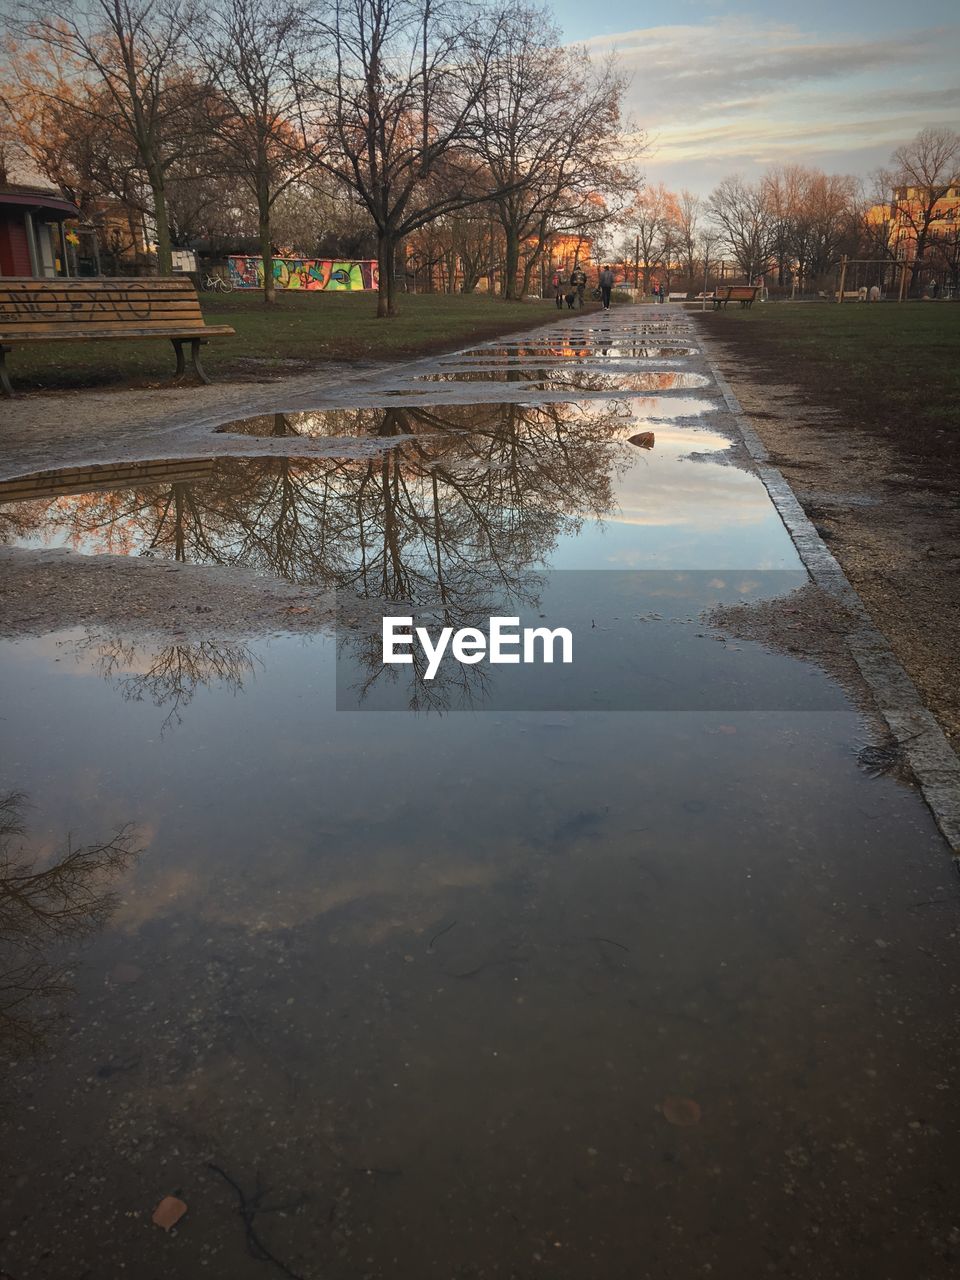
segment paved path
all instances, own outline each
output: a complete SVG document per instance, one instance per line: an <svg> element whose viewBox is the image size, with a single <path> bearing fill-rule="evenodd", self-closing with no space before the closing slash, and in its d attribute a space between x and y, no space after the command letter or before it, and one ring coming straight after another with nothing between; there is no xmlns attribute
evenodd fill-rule
<svg viewBox="0 0 960 1280"><path fill-rule="evenodd" d="M0 516L37 582L55 564L64 608L58 624L34 620L30 586L3 597L20 639L0 643L4 706L0 788L29 794L27 846L44 852L136 823L143 855L113 864L114 913L71 959L73 990L43 1062L10 1069L0 1142L16 1178L2 1194L4 1269L22 1280L162 1272L166 1280L259 1276L236 1205L266 1187L254 1227L289 1275L396 1279L552 1275L568 1280L739 1280L770 1275L802 1280L948 1280L960 1249L951 1172L960 1159L955 872L948 843L903 766L909 757L948 837L955 777L913 693L716 375L680 307L623 307L338 387L274 389L273 398L166 423L154 439L127 432L111 470L0 492ZM376 635L352 617L334 639L310 610L328 588L459 625L498 610L575 634L572 665L384 670ZM149 1224L156 1201L172 1192L190 1207L174 1236ZM107 463L113 446L71 437L60 464ZM284 615L263 625L246 607L281 577ZM216 626L218 593L242 581L225 626ZM98 622L70 583L111 599ZM171 475L131 471L138 460L172 465ZM189 626L177 597L189 575Z"/></svg>

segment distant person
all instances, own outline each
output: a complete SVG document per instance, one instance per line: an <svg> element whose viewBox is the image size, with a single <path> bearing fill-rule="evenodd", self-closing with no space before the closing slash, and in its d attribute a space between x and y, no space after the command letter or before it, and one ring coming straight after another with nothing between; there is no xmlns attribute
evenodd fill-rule
<svg viewBox="0 0 960 1280"><path fill-rule="evenodd" d="M860 286L858 290L858 301L861 302L867 301L868 295L868 290L866 286Z"/></svg>
<svg viewBox="0 0 960 1280"><path fill-rule="evenodd" d="M585 304L584 295L587 279L586 273L582 269L578 262L574 267L571 277L571 283L574 287L577 295L578 305L581 311Z"/></svg>
<svg viewBox="0 0 960 1280"><path fill-rule="evenodd" d="M875 284L870 287L868 294L869 300L871 303L879 301L881 292L878 285Z"/></svg>
<svg viewBox="0 0 960 1280"><path fill-rule="evenodd" d="M556 305L557 310L562 310L563 305L564 285L563 275L561 269L557 268L552 278L552 286L554 290Z"/></svg>
<svg viewBox="0 0 960 1280"><path fill-rule="evenodd" d="M665 287L662 281L658 284L658 294L659 302L662 306L665 300Z"/></svg>
<svg viewBox="0 0 960 1280"><path fill-rule="evenodd" d="M600 289L602 306L604 310L609 311L611 304L611 294L614 281L614 275L609 265L604 265L599 274L598 284Z"/></svg>

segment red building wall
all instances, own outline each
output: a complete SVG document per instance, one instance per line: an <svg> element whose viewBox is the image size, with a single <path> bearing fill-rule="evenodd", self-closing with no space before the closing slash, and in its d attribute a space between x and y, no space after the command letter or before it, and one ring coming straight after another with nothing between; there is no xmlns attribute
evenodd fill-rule
<svg viewBox="0 0 960 1280"><path fill-rule="evenodd" d="M27 237L22 213L0 210L0 277L21 276L30 277L32 274Z"/></svg>

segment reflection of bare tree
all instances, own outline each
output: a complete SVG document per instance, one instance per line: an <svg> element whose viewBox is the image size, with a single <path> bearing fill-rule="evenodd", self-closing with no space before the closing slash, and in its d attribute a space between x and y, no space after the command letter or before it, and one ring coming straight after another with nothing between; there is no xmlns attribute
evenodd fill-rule
<svg viewBox="0 0 960 1280"><path fill-rule="evenodd" d="M243 691L244 681L252 675L259 661L244 643L217 640L181 641L154 647L143 642L117 636L105 637L94 633L85 637L78 647L78 654L92 654L100 675L117 687L125 700L138 701L149 699L157 708L168 708L161 731L173 724L181 723L181 712L190 703L198 687L224 685L235 694Z"/></svg>
<svg viewBox="0 0 960 1280"><path fill-rule="evenodd" d="M50 955L58 943L88 935L103 926L115 906L116 896L109 886L137 854L132 829L124 827L108 843L68 848L51 864L40 869L14 845L24 831L22 816L26 799L17 792L0 798L0 1045L15 1052L34 1051L42 1046L49 1024L70 992L67 969Z"/></svg>
<svg viewBox="0 0 960 1280"><path fill-rule="evenodd" d="M462 627L501 611L504 599L532 604L539 589L539 573L560 535L577 531L584 519L603 516L612 504L612 474L622 456L606 447L623 432L624 407L615 401L579 404L406 406L324 414L266 415L258 424L262 434L289 432L315 435L360 430L383 446L374 457L219 459L208 476L88 492L47 505L46 523L55 522L74 545L110 549L118 542L145 555L269 571L293 582L337 588L341 593L366 599L409 602L441 611L440 624ZM194 684L193 661L176 646L150 664L150 676L124 677L131 696L159 696L181 707L183 684ZM374 651L353 637L351 643L372 672ZM201 666L210 662L209 654L197 653ZM429 691L434 702L439 695L437 682Z"/></svg>

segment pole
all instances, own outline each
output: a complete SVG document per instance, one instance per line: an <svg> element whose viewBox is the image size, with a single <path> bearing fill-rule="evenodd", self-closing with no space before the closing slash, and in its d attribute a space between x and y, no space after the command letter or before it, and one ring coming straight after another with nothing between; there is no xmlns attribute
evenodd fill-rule
<svg viewBox="0 0 960 1280"><path fill-rule="evenodd" d="M842 254L841 261L841 269L840 274L838 303L842 303L844 299L844 291L847 263L847 256Z"/></svg>
<svg viewBox="0 0 960 1280"><path fill-rule="evenodd" d="M639 272L640 268L639 259L639 235L637 235L635 241L635 270L634 289L639 290Z"/></svg>

